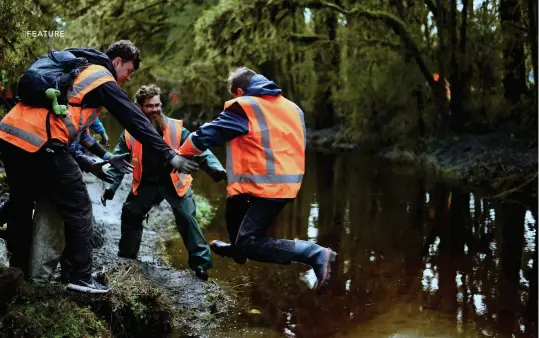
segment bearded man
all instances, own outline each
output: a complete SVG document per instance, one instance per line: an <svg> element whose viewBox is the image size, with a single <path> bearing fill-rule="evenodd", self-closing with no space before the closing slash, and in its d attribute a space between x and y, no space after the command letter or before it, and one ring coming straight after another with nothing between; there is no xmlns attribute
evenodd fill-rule
<svg viewBox="0 0 539 338"><path fill-rule="evenodd" d="M193 178L189 175L176 171L171 167L163 167L151 149L138 142L128 131L124 131L121 136L113 154L119 154L130 153L133 167L132 189L123 206L121 220L121 235L118 256L126 258L136 259L140 247L143 228L142 223L150 209L165 198L172 208L175 217L177 228L189 253L189 265L199 279L208 280L207 270L212 267L210 249L195 219L196 207L190 186ZM179 149L190 133L183 125L182 121L167 117L163 112L160 97L160 89L154 85L140 87L135 96L135 102L165 141L173 149ZM226 171L213 153L207 151L192 159L217 182L226 179ZM112 166L107 172L116 179L116 184L106 184L102 197L102 203L106 206L106 200L112 200L124 174Z"/></svg>

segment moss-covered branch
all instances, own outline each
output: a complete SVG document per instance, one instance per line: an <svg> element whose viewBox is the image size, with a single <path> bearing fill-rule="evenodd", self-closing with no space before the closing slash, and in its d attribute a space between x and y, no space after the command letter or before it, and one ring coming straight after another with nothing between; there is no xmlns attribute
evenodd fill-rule
<svg viewBox="0 0 539 338"><path fill-rule="evenodd" d="M348 10L341 7L336 4L324 1L308 2L308 8L328 8L336 11L348 17L359 17L371 20L380 21L393 30L400 38L407 50L410 51L417 63L419 68L432 90L436 92L436 83L433 78L432 74L423 58L415 40L407 29L406 25L402 20L387 12L375 11L366 10L359 6L357 6L352 9Z"/></svg>
<svg viewBox="0 0 539 338"><path fill-rule="evenodd" d="M319 42L323 40L327 40L327 38L321 36L315 35L306 35L296 34L292 34L288 36L289 40L295 43L306 44L312 44L316 42Z"/></svg>

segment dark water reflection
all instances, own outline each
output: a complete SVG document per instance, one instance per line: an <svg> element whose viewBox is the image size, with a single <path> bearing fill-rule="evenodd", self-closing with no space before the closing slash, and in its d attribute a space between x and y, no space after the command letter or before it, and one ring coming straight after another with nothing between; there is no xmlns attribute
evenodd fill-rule
<svg viewBox="0 0 539 338"><path fill-rule="evenodd" d="M537 295L537 198L506 201L488 198L489 193L446 184L433 177L402 167L390 165L354 153L332 154L308 152L306 178L298 198L284 209L273 229L273 235L280 238L298 238L313 241L336 250L339 254L333 278L326 295L317 296L307 287L314 279L312 272L300 265L281 266L252 262L240 267L229 260L214 256L215 268L210 271L211 276L230 293L236 293L240 300L239 311L231 315L218 336L247 337L294 336L301 337L536 337ZM208 198L216 208L216 217L204 232L208 241L215 239L227 240L224 212L226 194L224 184L214 184L203 172L195 176L194 191ZM184 247L180 240L172 240L169 245L174 264L184 269L187 265ZM218 150L219 157L224 159L222 150Z"/></svg>

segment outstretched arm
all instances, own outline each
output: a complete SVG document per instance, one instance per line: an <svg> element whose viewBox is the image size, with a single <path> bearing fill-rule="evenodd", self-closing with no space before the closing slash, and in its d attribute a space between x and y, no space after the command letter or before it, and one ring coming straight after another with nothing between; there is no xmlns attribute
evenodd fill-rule
<svg viewBox="0 0 539 338"><path fill-rule="evenodd" d="M180 154L186 156L201 155L205 150L215 146L219 146L239 136L246 134L249 130L249 121L246 114L238 103L234 103L224 111L214 120L201 126L200 129L190 134L180 148Z"/></svg>

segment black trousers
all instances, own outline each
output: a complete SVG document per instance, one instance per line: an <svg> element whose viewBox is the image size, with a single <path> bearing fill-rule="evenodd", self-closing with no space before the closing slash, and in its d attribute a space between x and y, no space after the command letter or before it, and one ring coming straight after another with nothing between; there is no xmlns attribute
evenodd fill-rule
<svg viewBox="0 0 539 338"><path fill-rule="evenodd" d="M262 262L282 264L290 264L294 256L295 248L295 244L294 240L276 239L267 236L267 232L279 213L290 199L274 199L260 198L245 194L232 196L227 198L226 211L226 218L227 228L230 240L233 247L233 254L253 260Z"/></svg>
<svg viewBox="0 0 539 338"><path fill-rule="evenodd" d="M92 208L90 198L79 167L68 151L68 146L61 143L50 142L34 153L27 152L0 139L0 150L6 171L7 178L10 191L10 210L8 218L7 243L11 256L10 265L21 268L27 277L32 237L32 218L35 201L42 195L50 200L65 223L65 246L62 268L70 273L71 278L79 278L86 279L90 277L92 265Z"/></svg>

